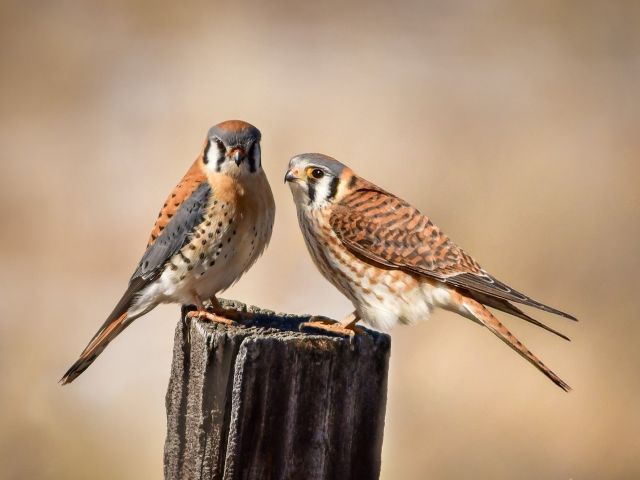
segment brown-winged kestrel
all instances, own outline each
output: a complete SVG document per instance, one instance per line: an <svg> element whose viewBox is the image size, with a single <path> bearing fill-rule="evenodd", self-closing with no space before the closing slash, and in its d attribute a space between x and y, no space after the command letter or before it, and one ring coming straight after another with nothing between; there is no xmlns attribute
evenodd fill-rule
<svg viewBox="0 0 640 480"><path fill-rule="evenodd" d="M488 273L470 256L455 244L427 217L403 200L355 174L351 169L331 157L315 153L298 155L291 159L284 181L290 184L303 236L314 263L323 275L354 304L355 311L340 323L317 320L306 325L353 336L356 322L361 319L377 328L388 329L399 323L411 324L428 318L432 310L437 307L455 312L487 328L564 390L571 388L528 350L486 307L491 307L516 316L554 333L568 341L567 337L534 319L511 303L519 303L575 320L573 316L538 302L504 284Z"/></svg>
<svg viewBox="0 0 640 480"><path fill-rule="evenodd" d="M216 321L227 323L236 317L233 312L224 311L216 299L216 295L236 282L252 265L262 253L270 240L275 212L273 195L261 164L260 131L244 121L232 120L213 126L209 131L201 152L191 167L164 203L151 233L147 248L129 282L128 288L112 312L73 365L62 378L62 384L70 383L87 368L113 339L135 319L147 313L161 303L195 304L197 308L190 316L204 316ZM203 304L206 300L211 302L213 313L206 311Z"/></svg>

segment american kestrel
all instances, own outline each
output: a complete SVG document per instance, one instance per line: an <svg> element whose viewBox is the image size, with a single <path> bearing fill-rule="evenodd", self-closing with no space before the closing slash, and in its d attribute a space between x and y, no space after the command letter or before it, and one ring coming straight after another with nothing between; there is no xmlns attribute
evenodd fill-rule
<svg viewBox="0 0 640 480"><path fill-rule="evenodd" d="M191 316L203 316L215 321L230 323L234 312L224 311L215 296L236 282L252 265L266 248L271 236L275 213L275 206L272 192L261 164L260 131L244 121L232 120L213 126L209 131L200 154L185 175L166 200L155 223L145 252L130 280L128 288L113 311L70 369L65 374L61 380L63 384L71 382L89 366L111 341L135 319L147 313L161 303L196 304L197 310ZM203 304L206 300L211 302L213 313L206 311Z"/></svg>
<svg viewBox="0 0 640 480"><path fill-rule="evenodd" d="M435 306L452 311L486 327L564 390L568 392L571 388L528 350L486 307L491 307L516 316L569 340L566 336L532 318L510 302L520 303L576 321L573 316L538 302L504 284L488 273L470 256L455 244L427 217L403 200L355 174L352 170L335 159L313 152L291 158L284 180L290 184L303 236L314 263L323 275L354 304L355 311L339 323L317 320L306 325L353 336L356 322L362 319L376 328L388 329L399 323L412 324L428 318Z"/></svg>

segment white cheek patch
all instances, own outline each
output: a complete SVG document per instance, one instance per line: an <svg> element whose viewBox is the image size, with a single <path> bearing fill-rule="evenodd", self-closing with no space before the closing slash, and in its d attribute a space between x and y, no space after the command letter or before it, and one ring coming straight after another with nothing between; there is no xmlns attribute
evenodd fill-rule
<svg viewBox="0 0 640 480"><path fill-rule="evenodd" d="M210 140L204 152L204 161L205 165L208 170L219 172L223 168L226 151L226 148L218 141L214 140Z"/></svg>
<svg viewBox="0 0 640 480"><path fill-rule="evenodd" d="M314 197L313 202L316 206L320 206L326 203L328 196L329 198L331 177L326 175L314 184Z"/></svg>

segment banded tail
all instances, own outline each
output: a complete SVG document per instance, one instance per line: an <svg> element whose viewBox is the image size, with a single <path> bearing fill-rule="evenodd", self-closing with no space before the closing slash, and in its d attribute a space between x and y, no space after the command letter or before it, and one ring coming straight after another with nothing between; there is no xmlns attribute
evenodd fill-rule
<svg viewBox="0 0 640 480"><path fill-rule="evenodd" d="M466 297L463 301L463 307L472 319L477 321L486 327L499 338L534 366L558 386L567 392L571 391L571 387L560 378L539 359L506 328L489 310L476 300Z"/></svg>
<svg viewBox="0 0 640 480"><path fill-rule="evenodd" d="M64 375L60 381L64 385L70 383L86 370L102 352L110 342L130 324L133 319L128 317L126 311L118 316L115 316L116 312L112 314L101 328L95 335L81 354L79 358L69 369Z"/></svg>

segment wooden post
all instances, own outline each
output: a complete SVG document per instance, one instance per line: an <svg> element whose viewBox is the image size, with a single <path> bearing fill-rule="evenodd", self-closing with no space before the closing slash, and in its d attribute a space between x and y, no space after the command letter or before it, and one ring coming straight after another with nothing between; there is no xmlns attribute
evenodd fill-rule
<svg viewBox="0 0 640 480"><path fill-rule="evenodd" d="M164 473L167 480L221 480L316 479L365 480L379 478L385 410L390 339L388 335L370 331L351 340L318 333L299 332L298 325L309 317L281 315L228 301L224 305L257 314L255 320L238 327L229 327L197 320L187 323L183 319L187 309L183 308L183 318L176 330L173 361L166 401L168 424L164 458Z"/></svg>

